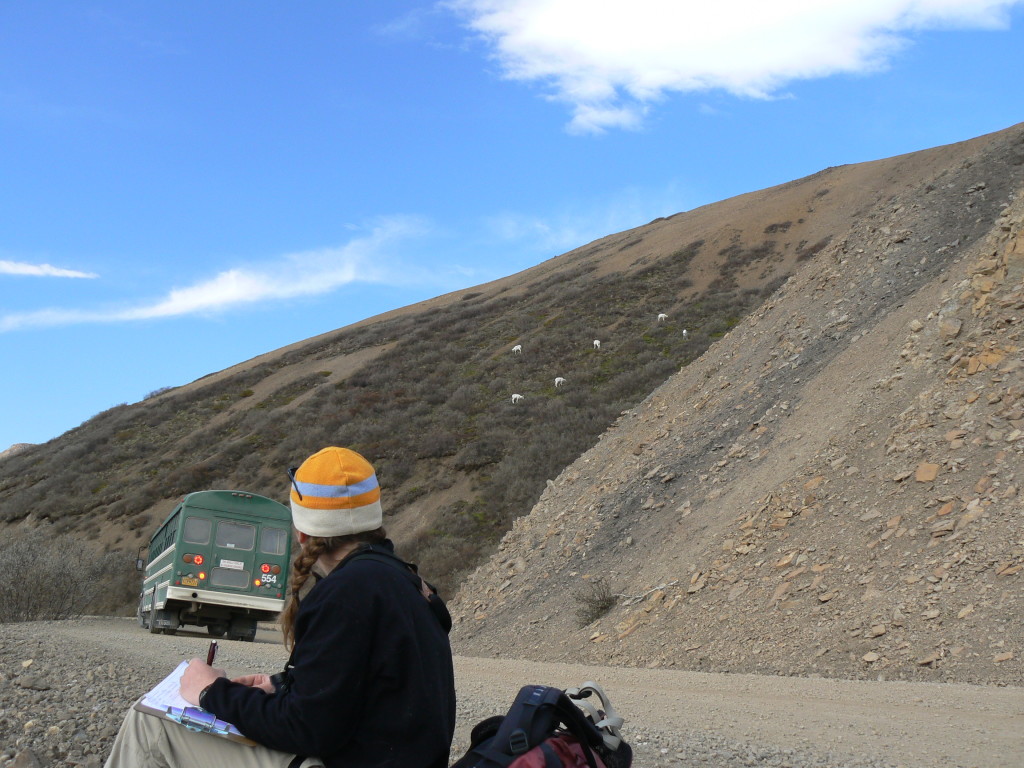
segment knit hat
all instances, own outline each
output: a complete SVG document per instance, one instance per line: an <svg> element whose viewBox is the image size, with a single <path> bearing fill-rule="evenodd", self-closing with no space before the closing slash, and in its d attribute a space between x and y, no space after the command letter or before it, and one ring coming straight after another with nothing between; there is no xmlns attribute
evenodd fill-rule
<svg viewBox="0 0 1024 768"><path fill-rule="evenodd" d="M293 524L297 530L310 536L323 537L338 536L374 530L382 525L382 512L379 486L373 467L363 456L349 449L337 447L327 447L308 458L298 469L291 472L292 484L290 496Z"/></svg>

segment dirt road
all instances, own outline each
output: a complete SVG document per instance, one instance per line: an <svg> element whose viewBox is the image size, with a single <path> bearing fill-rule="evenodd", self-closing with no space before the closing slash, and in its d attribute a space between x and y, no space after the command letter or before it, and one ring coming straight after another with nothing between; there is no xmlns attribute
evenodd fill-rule
<svg viewBox="0 0 1024 768"><path fill-rule="evenodd" d="M457 749L464 749L469 728L481 718L504 711L522 684L544 684L567 688L591 679L602 685L625 720L624 735L636 748L636 768L703 765L726 766L868 766L1016 768L1024 764L1024 688L769 677L539 663L511 660L456 657L459 706ZM95 660L97 669L120 665L134 669L132 684L143 689L158 680L181 659L205 654L207 636L200 634L150 635L128 619L85 619L77 621L0 625L4 667L14 685L0 685L4 698L0 705L9 716L40 718L45 709L66 710L72 697L100 696L101 674L94 675L89 688L57 682L70 677L69 671ZM274 631L261 631L254 643L222 641L218 662L233 673L245 670L276 671L286 656ZM27 701L27 691L16 684L28 655L31 673L48 676L59 702ZM114 730L121 714L115 708L111 715ZM2 744L13 756L17 746Z"/></svg>
<svg viewBox="0 0 1024 768"><path fill-rule="evenodd" d="M642 722L658 732L679 735L698 730L733 739L772 745L779 748L830 752L835 755L863 756L903 766L1024 766L1024 689L960 685L850 681L560 665L459 657L457 673L461 688L511 695L521 679L566 687L590 679L598 681L613 697L614 704L634 728Z"/></svg>

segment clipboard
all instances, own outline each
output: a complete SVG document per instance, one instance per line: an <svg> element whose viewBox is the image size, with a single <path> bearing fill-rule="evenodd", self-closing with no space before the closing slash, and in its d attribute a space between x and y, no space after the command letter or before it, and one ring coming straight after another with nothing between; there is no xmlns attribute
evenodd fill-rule
<svg viewBox="0 0 1024 768"><path fill-rule="evenodd" d="M170 674L137 701L133 708L144 713L170 720L192 731L207 733L251 746L256 746L258 743L246 737L232 724L219 719L212 713L191 704L180 696L180 680L189 662L182 661Z"/></svg>

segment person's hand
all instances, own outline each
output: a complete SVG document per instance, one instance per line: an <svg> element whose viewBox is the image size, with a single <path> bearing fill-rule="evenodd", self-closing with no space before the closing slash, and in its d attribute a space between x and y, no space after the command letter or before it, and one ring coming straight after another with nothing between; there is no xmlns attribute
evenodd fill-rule
<svg viewBox="0 0 1024 768"><path fill-rule="evenodd" d="M182 676L180 686L180 695L191 704L198 706L199 695L204 688L213 682L219 677L227 677L226 672L222 669L212 668L201 659L193 658L189 663Z"/></svg>
<svg viewBox="0 0 1024 768"><path fill-rule="evenodd" d="M270 676L266 674L252 674L233 678L231 682L239 683L246 686L258 688L269 694L273 694L275 689Z"/></svg>

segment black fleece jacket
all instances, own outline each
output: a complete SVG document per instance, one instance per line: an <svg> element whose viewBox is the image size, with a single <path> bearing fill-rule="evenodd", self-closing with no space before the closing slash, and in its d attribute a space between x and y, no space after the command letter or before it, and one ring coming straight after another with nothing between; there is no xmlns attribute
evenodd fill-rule
<svg viewBox="0 0 1024 768"><path fill-rule="evenodd" d="M452 657L447 635L450 623L443 627L437 613L448 616L442 602L432 608L408 573L391 563L352 554L318 582L301 603L295 626L295 644L286 673L288 685L271 694L221 678L208 689L202 705L220 718L236 725L243 734L267 747L294 754L321 757L328 768L445 768L455 727L455 693ZM389 542L368 549L393 557L393 548Z"/></svg>

